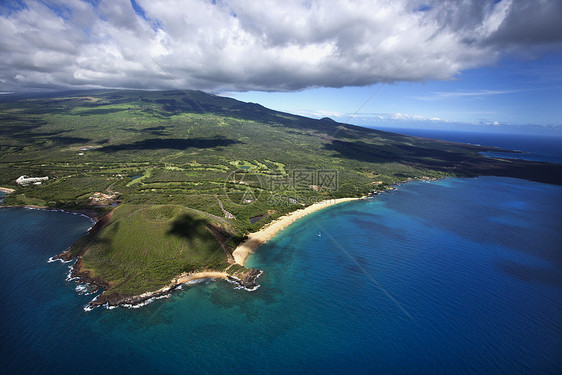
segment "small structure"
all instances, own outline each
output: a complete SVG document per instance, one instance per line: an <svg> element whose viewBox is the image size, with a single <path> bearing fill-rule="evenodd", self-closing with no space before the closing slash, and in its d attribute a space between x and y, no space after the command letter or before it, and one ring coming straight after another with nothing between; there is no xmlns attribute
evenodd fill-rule
<svg viewBox="0 0 562 375"><path fill-rule="evenodd" d="M236 220L236 218L233 214L229 212L224 209L222 201L219 199L218 195L215 195L215 196L218 201L219 205L225 216L225 218L229 219L233 219Z"/></svg>
<svg viewBox="0 0 562 375"><path fill-rule="evenodd" d="M95 192L92 196L89 197L90 203L90 205L103 206L109 205L113 204L116 197L118 193L115 193L107 194L99 192Z"/></svg>
<svg viewBox="0 0 562 375"><path fill-rule="evenodd" d="M16 183L19 185L23 186L27 186L31 184L38 185L39 185L43 182L48 180L49 179L47 176L43 177L28 177L24 175L23 175L16 179Z"/></svg>

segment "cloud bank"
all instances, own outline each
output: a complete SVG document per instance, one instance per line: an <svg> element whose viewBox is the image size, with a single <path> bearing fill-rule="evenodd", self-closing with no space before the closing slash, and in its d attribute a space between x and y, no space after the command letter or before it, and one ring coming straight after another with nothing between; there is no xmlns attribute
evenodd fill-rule
<svg viewBox="0 0 562 375"><path fill-rule="evenodd" d="M21 0L4 2L0 7L0 91L20 91L36 89L108 88L173 89L199 89L216 92L257 90L288 91L314 87L363 86L382 82L444 80L453 78L465 69L493 64L508 54L531 58L538 54L562 48L561 1L493 0L431 0L423 2L416 0L339 0L264 0L260 1L226 0L209 1L199 0L53 0L49 1Z"/></svg>

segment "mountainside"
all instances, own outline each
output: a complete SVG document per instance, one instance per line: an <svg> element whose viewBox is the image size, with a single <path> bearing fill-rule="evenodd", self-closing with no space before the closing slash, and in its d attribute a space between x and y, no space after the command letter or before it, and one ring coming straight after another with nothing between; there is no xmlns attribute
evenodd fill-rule
<svg viewBox="0 0 562 375"><path fill-rule="evenodd" d="M52 94L0 97L0 186L15 189L6 199L7 205L31 205L70 209L94 209L103 215L119 205L117 213L136 208L133 215L118 222L108 221L107 226L79 242L72 252L83 255L81 264L119 293L129 294L153 289L178 272L192 272L208 268L224 270L232 261L229 254L246 235L283 214L327 198L357 197L389 188L392 184L412 178L489 175L509 176L562 184L562 166L528 161L493 159L478 154L491 148L411 137L338 123L330 119L317 120L271 110L260 105L193 91L152 92L148 91L84 91ZM183 236L171 234L169 225L197 216L195 229ZM187 246L188 241L201 241L215 250L211 263L193 254L200 246ZM146 218L155 206L171 215L159 224ZM141 257L153 274L140 273L135 257ZM128 268L122 259L133 259Z"/></svg>
<svg viewBox="0 0 562 375"><path fill-rule="evenodd" d="M510 175L542 181L561 182L546 171L547 166L531 162L497 161L478 155L484 148L405 136L338 123L328 119L316 120L266 109L259 105L193 91L159 92L135 91L111 91L107 92L79 92L28 98L3 98L0 102L0 184L19 189L8 198L11 204L34 204L69 208L89 205L93 193L120 193L119 198L129 203L178 203L224 216L216 196L224 196L229 174L237 169L251 173L257 189L264 194L259 201L267 201L271 191L294 202L307 203L306 199L329 196L339 197L366 194L373 188L383 188L410 177L440 177L446 175L472 176L482 174ZM241 220L267 211L268 205L239 205L222 198L223 207ZM21 176L48 176L50 181L39 186L19 187L14 181ZM317 171L333 171L338 183L324 189L309 187L321 185ZM312 176L302 176L302 186L295 186L295 171L313 170ZM291 183L281 183L274 178L288 178ZM530 173L529 166L533 166L537 173Z"/></svg>

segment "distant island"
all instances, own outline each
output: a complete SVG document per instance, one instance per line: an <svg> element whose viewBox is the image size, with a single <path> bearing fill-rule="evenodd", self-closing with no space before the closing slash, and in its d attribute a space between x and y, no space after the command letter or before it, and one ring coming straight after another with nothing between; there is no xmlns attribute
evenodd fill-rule
<svg viewBox="0 0 562 375"><path fill-rule="evenodd" d="M71 247L54 258L66 261L76 259L71 275L104 291L90 305L137 304L167 294L181 284L203 278L222 278L248 290L255 290L262 271L244 267L244 260L251 251L299 217L331 204L385 192L397 183L410 180L489 175L506 176L562 185L562 166L557 164L486 157L479 153L499 149L399 135L336 122L328 118L318 120L271 110L260 105L194 91L143 91L108 90L20 95L3 95L0 99L0 130L2 137L0 152L0 186L8 194L3 206L27 206L78 211L95 218L97 223Z"/></svg>

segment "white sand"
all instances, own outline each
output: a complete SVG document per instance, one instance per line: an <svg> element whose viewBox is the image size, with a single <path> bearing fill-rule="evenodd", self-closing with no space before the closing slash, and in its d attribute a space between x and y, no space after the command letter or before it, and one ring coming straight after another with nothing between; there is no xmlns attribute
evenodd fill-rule
<svg viewBox="0 0 562 375"><path fill-rule="evenodd" d="M265 226L257 232L249 234L247 240L241 244L234 250L233 255L235 262L243 266L247 256L262 244L273 237L279 232L284 229L297 220L309 214L339 203L361 199L359 198L342 198L340 199L333 199L319 202L281 217Z"/></svg>
<svg viewBox="0 0 562 375"><path fill-rule="evenodd" d="M172 285L183 284L192 281L202 279L214 278L221 279L227 279L228 274L224 272L212 271L203 271L201 272L191 273L187 274L185 273L177 277L176 279L172 280Z"/></svg>

